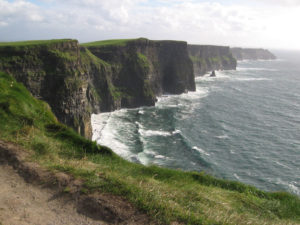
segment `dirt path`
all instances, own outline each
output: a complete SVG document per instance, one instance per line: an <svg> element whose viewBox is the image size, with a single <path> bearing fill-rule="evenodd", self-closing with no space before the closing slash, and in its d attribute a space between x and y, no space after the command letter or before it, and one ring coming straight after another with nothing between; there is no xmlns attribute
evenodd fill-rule
<svg viewBox="0 0 300 225"><path fill-rule="evenodd" d="M14 144L0 140L0 225L94 225L115 224L142 225L155 224L147 215L140 212L127 201L121 197L103 193L95 193L88 195L80 193L80 189L83 182L79 180L73 179L70 175L62 173L55 173L47 171L36 163L26 162L26 158L28 155L25 150ZM66 186L70 191L68 194L64 192Z"/></svg>
<svg viewBox="0 0 300 225"><path fill-rule="evenodd" d="M13 169L11 166L1 164L0 167L0 220L3 225L61 225L65 224L92 225L101 225L106 223L93 220L81 214L78 214L75 206L70 198L57 196L55 192L49 189L26 183Z"/></svg>

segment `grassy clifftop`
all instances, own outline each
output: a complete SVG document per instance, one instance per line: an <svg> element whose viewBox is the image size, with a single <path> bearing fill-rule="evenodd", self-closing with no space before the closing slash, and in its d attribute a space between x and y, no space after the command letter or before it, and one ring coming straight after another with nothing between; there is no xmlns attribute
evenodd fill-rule
<svg viewBox="0 0 300 225"><path fill-rule="evenodd" d="M58 122L46 103L32 97L23 85L17 82L10 76L1 72L0 77L0 139L10 141L22 146L28 150L32 156L29 160L37 162L49 170L66 172L84 180L84 185L82 189L82 194L86 194L99 191L122 196L149 215L160 224L169 224L175 221L184 224L300 224L300 201L298 197L282 192L272 193L261 191L253 187L239 183L215 178L204 173L186 172L162 168L154 166L148 167L127 162L116 155L109 149L83 138L70 129Z"/></svg>
<svg viewBox="0 0 300 225"><path fill-rule="evenodd" d="M86 43L81 44L82 46L87 47L99 47L118 46L125 46L130 43L143 42L161 43L164 42L177 42L186 43L185 41L167 40L150 40L146 38L138 38L134 39L113 39L98 41Z"/></svg>
<svg viewBox="0 0 300 225"><path fill-rule="evenodd" d="M109 40L98 41L86 43L81 44L82 46L89 47L96 47L101 46L114 45L123 46L127 44L129 42L134 40L138 40L136 39L113 39Z"/></svg>
<svg viewBox="0 0 300 225"><path fill-rule="evenodd" d="M26 46L45 45L48 45L62 43L74 41L76 41L77 40L69 39L54 39L52 40L38 40L28 41L10 42L0 42L0 47L9 47Z"/></svg>

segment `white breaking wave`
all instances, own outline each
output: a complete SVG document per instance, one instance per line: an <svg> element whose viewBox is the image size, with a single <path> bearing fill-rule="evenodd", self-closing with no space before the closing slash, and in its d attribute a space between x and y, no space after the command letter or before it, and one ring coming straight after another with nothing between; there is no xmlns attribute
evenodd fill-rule
<svg viewBox="0 0 300 225"><path fill-rule="evenodd" d="M171 132L160 130L147 130L140 128L139 127L138 132L139 132L141 136L147 137L154 136L164 136L166 137L174 135L181 133L181 131L180 130L176 130ZM141 127L142 127L142 125L138 125ZM137 121L136 123L138 123Z"/></svg>
<svg viewBox="0 0 300 225"><path fill-rule="evenodd" d="M253 68L238 67L237 66L237 71L279 71L277 69L265 68L255 68L251 67Z"/></svg>
<svg viewBox="0 0 300 225"><path fill-rule="evenodd" d="M200 153L205 155L209 156L211 155L202 149L196 146L195 146L191 149L195 150Z"/></svg>
<svg viewBox="0 0 300 225"><path fill-rule="evenodd" d="M159 97L157 97L158 100L155 105L157 107L171 107L175 108L179 106L183 106L185 105L181 103L180 100L193 100L202 98L207 96L209 92L208 88L197 88L196 91L184 93L179 95L166 95Z"/></svg>
<svg viewBox="0 0 300 225"><path fill-rule="evenodd" d="M226 139L230 138L226 135L219 135L221 136L216 136L216 138L221 139Z"/></svg>
<svg viewBox="0 0 300 225"><path fill-rule="evenodd" d="M180 130L176 130L172 132L173 135L181 133L181 131Z"/></svg>
<svg viewBox="0 0 300 225"><path fill-rule="evenodd" d="M277 161L273 161L278 165L289 169L292 169L290 167L281 163Z"/></svg>
<svg viewBox="0 0 300 225"><path fill-rule="evenodd" d="M138 130L141 135L146 137L153 136L170 136L173 134L170 132L159 130L148 130L140 129Z"/></svg>
<svg viewBox="0 0 300 225"><path fill-rule="evenodd" d="M119 120L118 118L126 113L126 110L119 110L111 113L92 114L91 121L92 126L93 134L92 140L96 141L98 144L110 147L115 153L126 159L130 159L136 157L136 155L130 152L129 148L124 142L121 138L116 127L122 128L126 131L133 124L127 124L123 121ZM129 137L124 137L127 138Z"/></svg>
<svg viewBox="0 0 300 225"><path fill-rule="evenodd" d="M236 179L239 180L240 180L240 177L235 173L233 174Z"/></svg>
<svg viewBox="0 0 300 225"><path fill-rule="evenodd" d="M295 195L300 195L300 191L299 187L295 186L297 185L297 182L296 181L288 182L284 181L279 178L278 177L275 181L275 183L280 185L287 186L291 192L297 194ZM268 179L271 180L272 182L272 179Z"/></svg>
<svg viewBox="0 0 300 225"><path fill-rule="evenodd" d="M156 155L155 158L158 159L166 159L168 157L161 155Z"/></svg>
<svg viewBox="0 0 300 225"><path fill-rule="evenodd" d="M139 110L138 113L138 114L143 115L145 112L143 110Z"/></svg>
<svg viewBox="0 0 300 225"><path fill-rule="evenodd" d="M264 78L253 78L245 77L241 77L239 78L235 78L235 80L240 81L269 81L272 79Z"/></svg>
<svg viewBox="0 0 300 225"><path fill-rule="evenodd" d="M203 76L199 76L195 78L196 83L197 82L202 81L213 81L221 79L228 79L232 78L228 75L226 73L228 73L228 71L225 73L224 71L215 71L216 76L215 77L211 77L209 73L208 73Z"/></svg>

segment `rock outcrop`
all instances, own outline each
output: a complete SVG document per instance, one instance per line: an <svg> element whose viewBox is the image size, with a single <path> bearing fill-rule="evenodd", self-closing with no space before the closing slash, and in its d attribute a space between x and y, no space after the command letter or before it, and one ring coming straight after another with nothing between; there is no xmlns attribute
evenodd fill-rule
<svg viewBox="0 0 300 225"><path fill-rule="evenodd" d="M214 70L235 70L236 68L237 63L235 59L233 57L230 51L230 48L225 46L200 45L188 45L188 52L193 64L194 71L196 76L203 75Z"/></svg>
<svg viewBox="0 0 300 225"><path fill-rule="evenodd" d="M137 39L124 42L122 45L106 45L87 47L80 46L77 40L62 40L40 41L17 43L10 43L0 46L0 69L14 76L16 80L23 83L34 96L46 101L51 107L59 121L73 128L79 133L87 138L91 138L91 114L96 113L110 111L124 107L134 107L155 105L156 96L166 93L178 94L195 90L195 86L192 63L188 56L186 42L168 41L152 41L145 39Z"/></svg>
<svg viewBox="0 0 300 225"><path fill-rule="evenodd" d="M272 60L276 59L276 56L268 50L267 49L257 48L231 48L230 51L232 52L233 56L236 60Z"/></svg>

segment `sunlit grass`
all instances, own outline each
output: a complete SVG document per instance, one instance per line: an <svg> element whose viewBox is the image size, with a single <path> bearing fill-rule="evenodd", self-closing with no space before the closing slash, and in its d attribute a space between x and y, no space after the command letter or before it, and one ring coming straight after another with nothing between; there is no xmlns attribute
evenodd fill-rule
<svg viewBox="0 0 300 225"><path fill-rule="evenodd" d="M135 39L111 39L109 40L105 40L92 42L80 44L83 46L88 47L90 47L102 46L111 45L124 46L130 41L137 40Z"/></svg>
<svg viewBox="0 0 300 225"><path fill-rule="evenodd" d="M51 40L34 40L26 41L8 42L0 42L0 47L9 47L26 46L42 45L53 44L60 43L70 41L74 41L71 39L55 39Z"/></svg>

